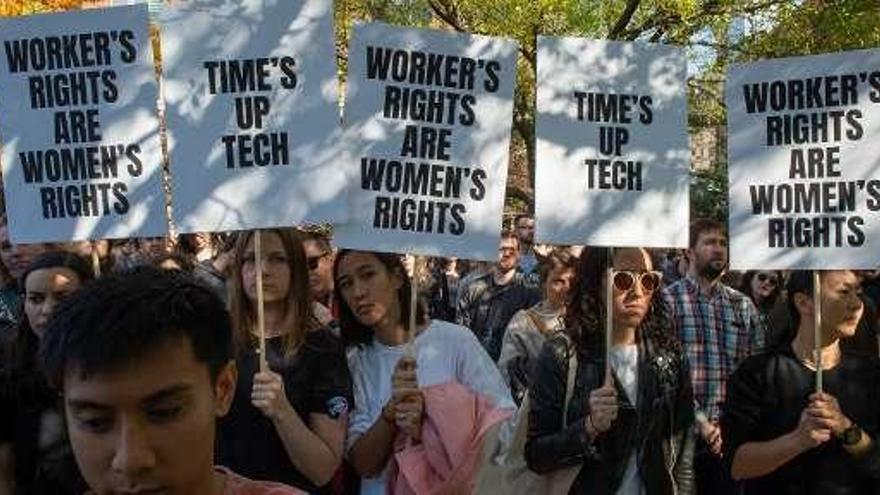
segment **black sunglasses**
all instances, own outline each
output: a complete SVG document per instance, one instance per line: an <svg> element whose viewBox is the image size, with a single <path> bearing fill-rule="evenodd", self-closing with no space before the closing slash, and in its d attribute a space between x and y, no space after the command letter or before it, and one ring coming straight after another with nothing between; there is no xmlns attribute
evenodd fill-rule
<svg viewBox="0 0 880 495"><path fill-rule="evenodd" d="M307 265L310 271L316 270L319 266L320 260L329 255L331 253L325 252L317 256L307 258Z"/></svg>
<svg viewBox="0 0 880 495"><path fill-rule="evenodd" d="M758 273L756 277L758 281L762 283L766 282L770 284L776 286L779 282L777 276L773 275L768 275L764 273Z"/></svg>

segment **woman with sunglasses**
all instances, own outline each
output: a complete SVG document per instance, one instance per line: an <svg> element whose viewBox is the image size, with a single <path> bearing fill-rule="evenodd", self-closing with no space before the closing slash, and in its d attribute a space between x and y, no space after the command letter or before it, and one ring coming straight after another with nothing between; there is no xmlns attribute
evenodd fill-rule
<svg viewBox="0 0 880 495"><path fill-rule="evenodd" d="M75 254L50 250L38 256L24 271L21 281L23 304L23 314L17 328L5 334L0 350L0 494L48 494L83 493L86 488L75 465L64 428L63 409L57 390L52 390L38 364L37 349L49 321L58 304L92 278L91 266Z"/></svg>
<svg viewBox="0 0 880 495"><path fill-rule="evenodd" d="M876 495L880 486L880 448L877 443L880 432L880 368L876 356L863 356L841 350L841 339L854 335L864 310L859 281L851 270L821 272L821 314L820 345L815 344L813 273L801 271L792 273L788 283L788 312L796 333L786 346L747 358L728 381L721 430L723 434L724 460L734 480L740 480L744 494L811 495ZM818 366L814 350L819 347L823 372L823 392L817 393L815 387L815 371Z"/></svg>
<svg viewBox="0 0 880 495"><path fill-rule="evenodd" d="M533 472L544 473L580 465L569 494L685 494L693 492L692 454L694 445L692 392L685 358L660 293L661 274L654 270L650 255L643 248L616 249L612 259L606 249L591 249L582 254L565 320L566 329L545 344L533 369L529 430L525 451L526 461ZM605 285L608 262L612 261L612 311L611 346L606 363ZM577 366L572 396L566 405L566 384L571 353L575 353Z"/></svg>
<svg viewBox="0 0 880 495"><path fill-rule="evenodd" d="M350 346L349 362L354 384L355 407L352 413L347 442L350 461L361 476L361 495L382 495L386 493L390 460L396 440L419 442L424 415L424 387L456 381L474 393L486 396L497 408L514 408L509 391L496 366L469 329L442 320L428 320L423 305L417 305L415 319L417 327L410 354L407 350L411 287L400 258L397 254L343 250L337 256L334 267L335 291L340 310L340 326L343 339Z"/></svg>
<svg viewBox="0 0 880 495"><path fill-rule="evenodd" d="M292 229L268 229L261 232L262 267L257 267L253 232L242 232L235 243L233 267L228 283L230 312L238 350L238 379L235 396L229 413L220 423L218 434L218 455L220 463L247 477L284 483L314 493L332 493L331 480L341 464L349 408L352 402L350 378L341 342L316 320L309 295L307 263L300 235ZM267 372L259 370L256 277L262 277L266 347Z"/></svg>
<svg viewBox="0 0 880 495"><path fill-rule="evenodd" d="M771 312L781 293L782 285L782 272L773 270L749 270L743 276L740 291L749 296L759 311L763 318L768 319Z"/></svg>

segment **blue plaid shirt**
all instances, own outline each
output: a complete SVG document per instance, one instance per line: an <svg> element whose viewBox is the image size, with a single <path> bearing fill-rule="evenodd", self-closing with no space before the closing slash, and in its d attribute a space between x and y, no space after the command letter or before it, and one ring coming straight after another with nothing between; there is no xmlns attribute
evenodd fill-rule
<svg viewBox="0 0 880 495"><path fill-rule="evenodd" d="M707 419L715 421L719 419L722 406L725 400L727 379L744 359L760 351L765 345L767 328L764 321L748 296L728 286L718 283L712 289L710 294L702 294L696 281L690 275L665 288L663 294L671 313L672 319L682 340L690 366L696 411L705 414Z"/></svg>

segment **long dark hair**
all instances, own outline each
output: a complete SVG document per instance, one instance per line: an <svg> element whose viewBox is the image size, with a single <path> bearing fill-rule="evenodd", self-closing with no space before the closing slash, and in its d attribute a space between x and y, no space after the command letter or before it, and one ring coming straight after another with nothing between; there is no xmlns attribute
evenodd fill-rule
<svg viewBox="0 0 880 495"><path fill-rule="evenodd" d="M605 248L586 248L580 256L565 318L565 330L574 343L579 352L604 360L605 346L606 306L602 289L605 273L611 262L610 250ZM658 347L680 353L682 348L673 331L673 326L665 302L662 297L662 292L659 288L653 292L649 311L639 327L643 337L649 339Z"/></svg>
<svg viewBox="0 0 880 495"><path fill-rule="evenodd" d="M92 272L88 263L78 255L64 251L49 251L38 256L23 274L19 282L19 286L22 293L19 308L20 317L14 331L7 333L6 337L0 345L0 385L13 388L4 392L13 394L25 403L40 402L51 399L51 393L36 359L39 342L24 311L26 282L30 274L40 269L66 268L74 272L82 285L92 279ZM28 394L24 398L21 394Z"/></svg>
<svg viewBox="0 0 880 495"><path fill-rule="evenodd" d="M338 277L338 272L341 261L348 255L359 253L374 256L385 268L389 274L399 274L403 281L400 288L396 293L401 313L401 321L407 324L410 316L410 303L412 287L410 279L406 275L400 256L392 253L386 253L359 251L344 249L337 254L333 267L333 277L335 282ZM360 345L371 342L374 332L373 328L362 324L357 318L343 297L337 281L334 285L334 296L339 308L339 323L342 339L346 346ZM416 323L420 325L426 322L427 318L422 304L417 304L416 315Z"/></svg>

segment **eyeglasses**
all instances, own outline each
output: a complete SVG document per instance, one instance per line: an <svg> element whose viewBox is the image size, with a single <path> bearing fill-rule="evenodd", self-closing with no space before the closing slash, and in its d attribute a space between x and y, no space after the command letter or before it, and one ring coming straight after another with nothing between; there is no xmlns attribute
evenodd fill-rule
<svg viewBox="0 0 880 495"><path fill-rule="evenodd" d="M312 257L308 257L307 260L308 270L312 271L316 270L319 266L320 260L326 257L331 253L325 252L317 256Z"/></svg>
<svg viewBox="0 0 880 495"><path fill-rule="evenodd" d="M770 275L763 273L758 273L756 277L759 282L762 283L766 282L771 285L775 286L779 283L778 277L774 275Z"/></svg>
<svg viewBox="0 0 880 495"><path fill-rule="evenodd" d="M613 271L613 285L618 291L625 292L632 290L638 281L643 292L650 293L659 289L662 278L662 273L658 271Z"/></svg>

